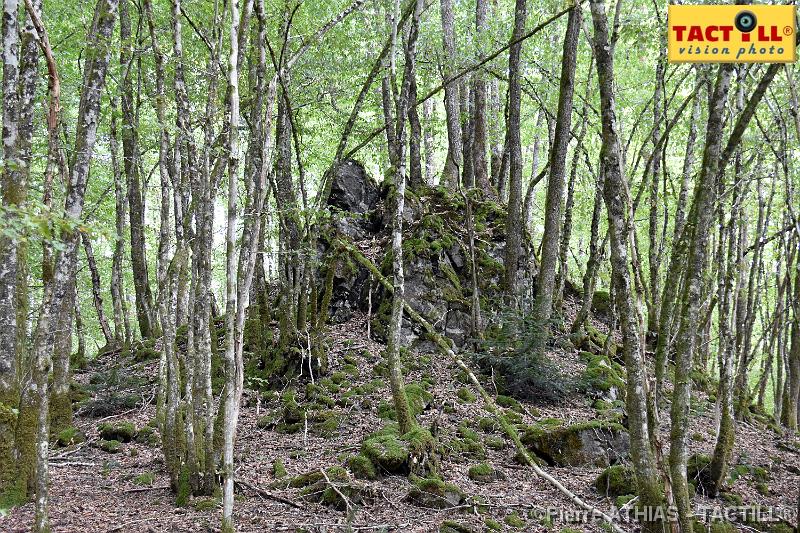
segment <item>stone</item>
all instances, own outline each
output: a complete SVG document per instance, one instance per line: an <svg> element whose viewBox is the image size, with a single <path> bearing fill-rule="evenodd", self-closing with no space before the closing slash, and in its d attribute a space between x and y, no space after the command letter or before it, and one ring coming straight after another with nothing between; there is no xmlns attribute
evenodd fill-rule
<svg viewBox="0 0 800 533"><path fill-rule="evenodd" d="M628 456L630 445L628 431L621 425L604 421L591 421L553 429L544 428L540 425L528 426L521 440L539 457L552 466L577 466L592 465L600 467L607 467L620 461Z"/></svg>

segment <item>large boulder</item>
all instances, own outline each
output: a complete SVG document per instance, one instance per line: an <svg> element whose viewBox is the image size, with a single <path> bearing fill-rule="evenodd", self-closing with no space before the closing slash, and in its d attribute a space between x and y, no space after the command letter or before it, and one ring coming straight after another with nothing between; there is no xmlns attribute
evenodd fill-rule
<svg viewBox="0 0 800 533"><path fill-rule="evenodd" d="M600 467L606 467L617 463L628 456L630 445L628 432L624 427L618 424L605 421L592 421L551 429L536 425L528 427L521 440L539 457L554 466L577 466L592 465Z"/></svg>

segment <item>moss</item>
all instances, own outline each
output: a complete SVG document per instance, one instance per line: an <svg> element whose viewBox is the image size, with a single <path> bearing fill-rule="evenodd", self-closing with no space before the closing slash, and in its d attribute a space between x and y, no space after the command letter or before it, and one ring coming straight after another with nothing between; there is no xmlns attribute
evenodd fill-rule
<svg viewBox="0 0 800 533"><path fill-rule="evenodd" d="M478 420L478 428L487 433L491 433L495 432L499 430L499 425L495 419L491 417L484 417Z"/></svg>
<svg viewBox="0 0 800 533"><path fill-rule="evenodd" d="M725 492L721 494L721 499L730 505L735 506L741 506L743 503L743 499L741 495L731 492Z"/></svg>
<svg viewBox="0 0 800 533"><path fill-rule="evenodd" d="M287 475L287 471L284 465L282 460L280 458L276 458L273 462L272 469L272 473L275 478L281 479Z"/></svg>
<svg viewBox="0 0 800 533"><path fill-rule="evenodd" d="M331 436L338 430L340 423L340 416L334 411L329 410L316 413L311 417L313 431L318 434L324 436Z"/></svg>
<svg viewBox="0 0 800 533"><path fill-rule="evenodd" d="M121 422L113 423L103 423L98 426L98 431L101 438L107 440L117 440L123 442L130 442L136 435L136 429L133 423L125 421Z"/></svg>
<svg viewBox="0 0 800 533"><path fill-rule="evenodd" d="M756 491L760 494L764 496L768 496L770 495L770 491L769 487L766 483L762 482L758 482L755 486Z"/></svg>
<svg viewBox="0 0 800 533"><path fill-rule="evenodd" d="M154 428L154 427L148 424L144 426L138 430L134 439L136 442L147 445L152 447L159 446L160 440L158 433Z"/></svg>
<svg viewBox="0 0 800 533"><path fill-rule="evenodd" d="M290 487L297 488L307 488L326 478L320 470L313 470L295 477L289 483ZM325 470L325 473L332 482L337 481L347 481L349 478L348 472L343 468L338 466L334 466Z"/></svg>
<svg viewBox="0 0 800 533"><path fill-rule="evenodd" d="M698 487L705 486L709 486L710 482L710 474L709 467L711 463L711 457L703 454L696 454L691 456L690 456L687 462L687 478L689 482L695 482Z"/></svg>
<svg viewBox="0 0 800 533"><path fill-rule="evenodd" d="M505 442L503 438L496 436L487 436L484 441L486 446L494 450L501 450L505 448Z"/></svg>
<svg viewBox="0 0 800 533"><path fill-rule="evenodd" d="M493 467L486 463L480 463L470 467L468 471L468 477L474 481L483 482L490 482L500 479L499 471L498 473Z"/></svg>
<svg viewBox="0 0 800 533"><path fill-rule="evenodd" d="M344 372L351 377L355 378L359 376L360 372L357 366L353 364L347 364L342 367L343 372Z"/></svg>
<svg viewBox="0 0 800 533"><path fill-rule="evenodd" d="M516 529L520 529L526 527L526 521L520 517L518 513L514 512L504 517L504 522L509 526Z"/></svg>
<svg viewBox="0 0 800 533"><path fill-rule="evenodd" d="M487 530L494 531L502 531L502 525L494 519L487 517L484 521L484 525Z"/></svg>
<svg viewBox="0 0 800 533"><path fill-rule="evenodd" d="M713 521L710 526L710 533L736 533L737 529L732 523L728 522L718 521Z"/></svg>
<svg viewBox="0 0 800 533"><path fill-rule="evenodd" d="M107 440L103 439L99 441L98 446L100 449L108 453L117 453L121 451L121 442L115 439Z"/></svg>
<svg viewBox="0 0 800 533"><path fill-rule="evenodd" d="M405 386L405 390L412 416L416 417L424 411L433 400L433 395L429 392L419 383L411 383Z"/></svg>
<svg viewBox="0 0 800 533"><path fill-rule="evenodd" d="M598 314L608 314L611 308L611 298L609 292L604 290L595 290L592 296L592 309L593 313Z"/></svg>
<svg viewBox="0 0 800 533"><path fill-rule="evenodd" d="M477 399L475 394L466 387L461 387L463 388L458 389L457 394L458 399L463 403L468 403L466 404L474 403Z"/></svg>
<svg viewBox="0 0 800 533"><path fill-rule="evenodd" d="M61 447L65 447L85 442L86 438L84 433L75 427L70 427L61 431L56 437L56 444Z"/></svg>
<svg viewBox="0 0 800 533"><path fill-rule="evenodd" d="M498 405L502 407L511 409L520 413L524 413L524 409L520 402L514 398L509 396L502 395L498 395L495 400Z"/></svg>
<svg viewBox="0 0 800 533"><path fill-rule="evenodd" d="M146 472L141 474L134 478L133 482L138 485L149 486L153 484L155 480L154 474L150 472Z"/></svg>
<svg viewBox="0 0 800 533"><path fill-rule="evenodd" d="M377 478L377 471L369 458L362 454L356 454L349 457L346 462L347 466L356 478L367 479L371 480Z"/></svg>
<svg viewBox="0 0 800 533"><path fill-rule="evenodd" d="M475 530L468 526L452 520L446 520L440 525L439 530L440 533L475 533Z"/></svg>
<svg viewBox="0 0 800 533"><path fill-rule="evenodd" d="M615 499L615 503L616 507L621 509L637 496L629 494L619 496Z"/></svg>
<svg viewBox="0 0 800 533"><path fill-rule="evenodd" d="M614 388L623 393L625 386L624 369L617 363L612 362L604 355L596 355L591 358L588 363L585 371L581 377L581 382L584 387L595 390L607 392Z"/></svg>
<svg viewBox="0 0 800 533"><path fill-rule="evenodd" d="M204 512L213 511L219 508L220 504L220 500L218 498L210 497L202 497L194 500L193 505L194 509L199 512Z"/></svg>
<svg viewBox="0 0 800 533"><path fill-rule="evenodd" d="M190 478L189 466L183 465L179 472L176 489L176 506L180 507L184 507L188 505L190 496L192 492Z"/></svg>
<svg viewBox="0 0 800 533"><path fill-rule="evenodd" d="M407 497L415 504L423 507L443 509L457 505L465 499L465 495L461 489L454 484L445 482L440 477L420 477L412 475L408 480L412 482L412 487Z"/></svg>
<svg viewBox="0 0 800 533"><path fill-rule="evenodd" d="M394 433L388 432L380 432L373 434L366 439L362 444L361 452L378 468L387 472L392 473L400 472L407 467L407 463L409 456L409 452L407 444L399 438L396 429Z"/></svg>
<svg viewBox="0 0 800 533"><path fill-rule="evenodd" d="M600 494L610 497L617 497L636 493L636 488L635 475L633 470L630 466L624 465L614 465L605 469L598 477L595 482L595 487Z"/></svg>

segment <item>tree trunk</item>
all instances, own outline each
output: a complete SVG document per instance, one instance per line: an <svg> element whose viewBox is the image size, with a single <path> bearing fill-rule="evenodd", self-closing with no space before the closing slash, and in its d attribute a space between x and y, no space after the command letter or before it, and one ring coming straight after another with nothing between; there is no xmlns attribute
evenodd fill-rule
<svg viewBox="0 0 800 533"><path fill-rule="evenodd" d="M140 333L143 338L154 336L154 308L152 292L150 288L147 259L146 255L144 209L145 196L140 179L140 151L138 141L138 119L132 81L133 75L133 63L131 22L129 11L129 0L120 0L120 63L122 72L120 82L120 91L122 126L121 134L123 149L123 169L128 182L128 194L130 225L131 268L134 284L136 312Z"/></svg>
<svg viewBox="0 0 800 533"><path fill-rule="evenodd" d="M4 235L0 237L0 494L8 489L14 482L13 464L15 410L19 400L19 374L20 369L17 314L19 266L17 248L12 238ZM2 195L2 207L11 210L21 207L24 200L23 185L13 178L13 169L19 166L16 151L18 128L18 104L17 89L19 73L19 57L18 0L5 0L3 6L2 32L3 42L3 76L2 83L3 95L2 110L3 164L0 184Z"/></svg>
<svg viewBox="0 0 800 533"><path fill-rule="evenodd" d="M581 8L577 6L569 12L567 27L563 48L559 102L555 125L554 138L549 157L549 177L545 208L545 221L540 266L537 278L537 290L532 313L541 331L537 338L536 350L542 353L549 336L549 323L553 309L553 297L555 290L555 281L559 258L559 250L562 220L561 212L564 195L567 151L570 138L572 109L578 42L582 20ZM567 213L568 220L572 214Z"/></svg>
<svg viewBox="0 0 800 533"><path fill-rule="evenodd" d="M57 332L53 326L58 314L64 312L63 303L70 301L68 290L74 292L77 250L79 235L76 229L67 228L60 234L61 248L55 259L52 282L46 284L35 337L33 354L36 362L35 383L39 402L38 409L35 524L34 530L38 533L49 531L48 504L48 456L50 427L48 415L48 375L54 347L54 338ZM110 54L111 36L116 18L117 0L98 0L95 10L94 23L87 47L93 52L85 64L82 90L76 125L74 156L65 194L64 215L78 221L83 211L87 180L100 117L100 106ZM58 109L58 94L55 67L49 58L51 65L51 96L56 100L55 115ZM51 139L58 136L58 122L53 118L50 123L51 157L57 157L52 148L58 144ZM50 52L46 35L39 19L37 28L43 48ZM69 354L60 353L59 358L69 359ZM29 13L34 16L29 3Z"/></svg>
<svg viewBox="0 0 800 533"><path fill-rule="evenodd" d="M510 47L509 58L509 80L508 121L506 125L506 148L509 154L509 190L508 211L505 225L506 243L504 258L505 273L503 281L509 297L516 293L516 278L519 259L521 252L524 229L522 225L522 160L520 130L521 112L521 74L520 70L522 43L518 42ZM511 40L516 41L523 35L527 16L527 0L516 0L515 5L514 27ZM502 187L500 191L501 199L503 195ZM503 173L501 169L500 181Z"/></svg>
<svg viewBox="0 0 800 533"><path fill-rule="evenodd" d="M460 180L462 165L462 143L459 110L459 83L448 83L444 89L444 98L448 143L448 147L442 179L442 183L452 189L456 189ZM441 12L442 34L444 51L443 64L443 74L445 80L452 74L456 61L456 53L453 5L453 0L441 0Z"/></svg>
<svg viewBox="0 0 800 533"><path fill-rule="evenodd" d="M487 116L487 86L485 74L481 69L473 74L471 94L472 98L472 127L471 152L475 186L483 190L485 194L489 193L491 187L487 157L488 131ZM488 5L487 0L476 0L475 22L476 36L476 41L480 43L487 25Z"/></svg>
<svg viewBox="0 0 800 533"><path fill-rule="evenodd" d="M613 56L609 40L608 25L604 5L597 0L591 0L591 9L595 32L594 39L595 58L600 91L602 128L601 164L604 177L604 197L608 216L611 245L612 286L623 338L622 350L627 373L626 400L631 447L631 456L637 483L640 507L647 509L653 509L664 504L663 486L657 471L653 448L650 442L647 415L647 383L643 358L638 312L634 302L634 296L629 273L628 245L631 231L631 209L628 185L623 173L622 147L618 131L615 105ZM661 532L664 526L659 519L643 522L643 531L650 533Z"/></svg>
<svg viewBox="0 0 800 533"><path fill-rule="evenodd" d="M105 314L102 293L102 286L93 251L90 237L85 233L81 233L82 240L91 277L93 301L97 315L98 321L105 340L107 348L113 346L115 342L115 338L111 331L108 321Z"/></svg>

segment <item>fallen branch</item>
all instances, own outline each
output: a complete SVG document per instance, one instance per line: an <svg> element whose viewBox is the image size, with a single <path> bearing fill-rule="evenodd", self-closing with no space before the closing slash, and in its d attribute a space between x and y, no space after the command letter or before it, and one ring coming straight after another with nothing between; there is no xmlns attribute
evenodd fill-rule
<svg viewBox="0 0 800 533"><path fill-rule="evenodd" d="M350 501L336 486L330 479L324 469L320 467L319 471L324 478L328 486L341 498L345 505L346 509L345 510L349 521L352 515L352 507Z"/></svg>
<svg viewBox="0 0 800 533"><path fill-rule="evenodd" d="M527 449L521 441L519 434L514 426L510 424L493 399L484 388L472 371L454 351L450 340L438 333L427 319L415 310L404 299L403 306L409 317L420 325L445 355L449 357L460 369L466 373L470 381L478 390L485 403L484 408L495 417L508 437L514 444L520 455L539 477L546 481L568 498L576 506L606 521L616 533L626 533L624 529L615 524L611 516L593 506L582 499L541 468L531 456ZM369 270L376 279L386 288L389 293L393 293L393 284L383 275L375 264L361 253L354 245L339 238L338 243L353 256L356 261Z"/></svg>
<svg viewBox="0 0 800 533"><path fill-rule="evenodd" d="M49 460L49 466L64 467L74 466L87 467L93 467L98 466L97 463L85 462L56 462L52 459Z"/></svg>
<svg viewBox="0 0 800 533"><path fill-rule="evenodd" d="M162 486L158 486L142 487L127 489L122 492L126 493L136 493L170 489L170 485L164 485Z"/></svg>
<svg viewBox="0 0 800 533"><path fill-rule="evenodd" d="M302 509L302 506L288 499L274 494L243 480L235 480L235 483L257 494L262 498L282 503L297 509Z"/></svg>

